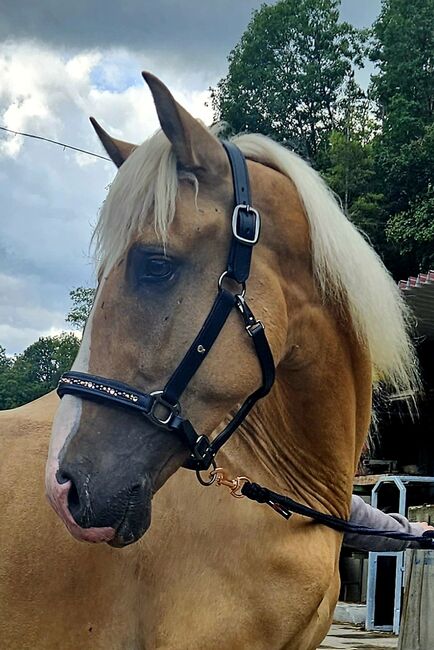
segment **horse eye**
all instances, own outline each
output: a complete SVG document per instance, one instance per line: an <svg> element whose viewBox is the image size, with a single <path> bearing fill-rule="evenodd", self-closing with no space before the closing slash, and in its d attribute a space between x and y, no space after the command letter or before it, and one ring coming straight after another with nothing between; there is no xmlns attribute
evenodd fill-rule
<svg viewBox="0 0 434 650"><path fill-rule="evenodd" d="M139 274L139 281L145 282L150 281L158 282L170 280L173 276L175 271L173 261L166 257L156 256L146 259L144 266Z"/></svg>

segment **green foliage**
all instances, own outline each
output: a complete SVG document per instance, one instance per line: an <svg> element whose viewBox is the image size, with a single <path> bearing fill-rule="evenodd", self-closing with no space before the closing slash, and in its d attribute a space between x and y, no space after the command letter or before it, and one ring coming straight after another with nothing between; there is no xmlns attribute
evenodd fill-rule
<svg viewBox="0 0 434 650"><path fill-rule="evenodd" d="M58 336L42 337L36 342L32 344L21 354L12 359L5 357L4 348L0 348L0 409L12 408L36 399L55 388L61 374L70 368L78 352L80 342L74 334L64 333Z"/></svg>
<svg viewBox="0 0 434 650"><path fill-rule="evenodd" d="M253 17L241 39L229 56L229 73L212 91L212 100L216 118L228 122L235 132L247 131L265 133L284 143L289 143L297 150L315 160L331 131L339 127L343 115L341 97L345 84L351 77L353 65L361 65L363 33L346 23L339 22L339 0L281 0L273 5L264 5L253 13Z"/></svg>
<svg viewBox="0 0 434 650"><path fill-rule="evenodd" d="M417 256L418 262L418 268L414 269L413 273L424 270L430 269L434 267L434 196L432 195L423 198L410 205L406 212L396 214L388 221L386 232L387 238L392 242L399 246L403 255L410 255L413 259Z"/></svg>
<svg viewBox="0 0 434 650"><path fill-rule="evenodd" d="M333 131L329 138L328 165L323 164L323 176L337 194L341 197L344 209L348 213L354 201L368 190L373 176L372 148L370 144L364 144L359 140L352 138L350 132L344 133Z"/></svg>
<svg viewBox="0 0 434 650"><path fill-rule="evenodd" d="M422 134L397 149L389 147L387 142L383 140L376 145L376 157L378 173L384 180L388 212L392 214L405 211L413 204L428 194L434 182L434 123L423 128Z"/></svg>
<svg viewBox="0 0 434 650"><path fill-rule="evenodd" d="M95 294L95 288L78 287L70 291L70 297L72 301L72 306L65 319L67 323L71 324L74 328L82 331L83 330L92 307Z"/></svg>
<svg viewBox="0 0 434 650"><path fill-rule="evenodd" d="M10 368L12 361L6 356L6 352L5 348L0 345L0 373L1 373Z"/></svg>
<svg viewBox="0 0 434 650"><path fill-rule="evenodd" d="M76 336L70 333L63 333L57 336L42 337L28 347L23 353L12 358L7 358L4 347L0 346L0 410L17 407L40 397L55 388L62 373L70 369L78 352L80 341ZM78 329L83 329L93 302L95 290L90 288L78 287L71 291L72 306L67 316L66 321Z"/></svg>
<svg viewBox="0 0 434 650"><path fill-rule="evenodd" d="M8 391L7 378L12 364L12 360L6 356L6 352L5 348L0 345L0 409L8 407L1 405L7 403Z"/></svg>
<svg viewBox="0 0 434 650"><path fill-rule="evenodd" d="M380 193L366 192L356 198L352 203L349 213L351 219L367 236L377 250L384 250L385 241L384 224L387 219L387 214L384 210L384 195Z"/></svg>
<svg viewBox="0 0 434 650"><path fill-rule="evenodd" d="M398 150L401 145L422 135L423 127L432 123L434 106L434 0L383 0L381 13L373 28L373 41L371 49L371 59L377 64L379 72L373 78L372 86L384 124L383 133L390 147Z"/></svg>
<svg viewBox="0 0 434 650"><path fill-rule="evenodd" d="M405 276L427 268L433 262L432 203L432 191L434 176L434 0L384 0L380 16L374 25L371 58L377 63L379 72L372 78L371 91L377 102L378 114L382 119L382 129L374 144L374 166L377 185L381 182L384 196L384 210L388 216L384 224L388 247L396 251L390 267L398 275Z"/></svg>
<svg viewBox="0 0 434 650"><path fill-rule="evenodd" d="M243 36L230 55L228 73L211 92L216 119L227 121L231 130L237 132L247 131L264 133L308 157L338 195L347 214L366 234L396 277L404 277L432 265L432 189L434 185L434 0L383 0L380 15L369 32L360 30L339 21L340 0L280 0L272 5L264 5L255 12ZM378 66L366 96L354 80L354 71L367 53Z"/></svg>

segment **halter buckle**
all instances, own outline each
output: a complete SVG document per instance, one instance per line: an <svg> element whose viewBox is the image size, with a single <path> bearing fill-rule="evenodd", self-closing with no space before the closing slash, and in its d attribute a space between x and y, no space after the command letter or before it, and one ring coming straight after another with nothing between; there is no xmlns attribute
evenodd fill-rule
<svg viewBox="0 0 434 650"><path fill-rule="evenodd" d="M164 391L160 390L150 392L150 396L154 398L147 416L158 426L170 429L170 425L173 418L179 415L181 410L179 404L173 405L162 397ZM157 414L157 408L166 412L165 416Z"/></svg>
<svg viewBox="0 0 434 650"><path fill-rule="evenodd" d="M250 337L253 337L256 333L260 329L264 330L265 328L262 322L263 321L257 320L251 324L247 325L245 329Z"/></svg>
<svg viewBox="0 0 434 650"><path fill-rule="evenodd" d="M197 439L194 447L192 451L192 455L197 462L203 463L207 463L209 467L209 465L213 463L214 455L215 455L212 448L208 437L204 435L200 435Z"/></svg>
<svg viewBox="0 0 434 650"><path fill-rule="evenodd" d="M247 245L254 246L258 242L259 238L261 222L259 212L253 208L249 205L243 204L238 204L234 209L232 217L232 231L233 235L236 239L242 243ZM252 238L247 238L239 234L238 229L238 217L240 211L244 211L254 216L255 220L254 233Z"/></svg>

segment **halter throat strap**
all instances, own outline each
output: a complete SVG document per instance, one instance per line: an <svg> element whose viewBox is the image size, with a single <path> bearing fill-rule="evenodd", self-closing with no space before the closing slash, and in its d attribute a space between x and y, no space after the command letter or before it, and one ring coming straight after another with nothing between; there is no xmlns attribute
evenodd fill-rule
<svg viewBox="0 0 434 650"><path fill-rule="evenodd" d="M269 392L275 380L275 367L273 357L266 337L263 323L255 318L245 299L246 285L250 272L253 248L260 239L260 215L251 205L250 183L246 161L241 151L233 143L223 142L232 170L235 203L231 221L232 233L226 268L219 279L217 296L202 327L179 364L162 390L146 393L119 381L74 371L64 373L60 379L57 390L59 396L70 394L85 399L114 405L141 413L156 426L176 432L183 438L192 453L184 466L197 471L207 470L214 461L215 455L240 425L258 400ZM211 443L207 436L198 434L190 421L181 416L180 398L191 380L209 353L215 341L222 330L230 314L235 307L242 317L246 333L251 337L261 370L262 385L246 399L230 422ZM226 276L241 285L240 293L233 293L224 286Z"/></svg>

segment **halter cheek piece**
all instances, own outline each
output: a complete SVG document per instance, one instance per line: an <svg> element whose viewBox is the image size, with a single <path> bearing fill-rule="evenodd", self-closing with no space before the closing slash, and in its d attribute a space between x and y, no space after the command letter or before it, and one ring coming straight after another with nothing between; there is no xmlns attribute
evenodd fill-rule
<svg viewBox="0 0 434 650"><path fill-rule="evenodd" d="M61 376L57 390L59 397L69 394L97 402L106 402L140 412L157 427L176 432L186 441L191 453L184 466L198 472L209 468L218 452L246 417L256 402L270 391L275 379L275 367L271 351L266 337L263 323L255 318L245 299L247 281L249 277L253 248L260 239L260 215L251 205L251 196L248 172L244 155L233 143L223 142L232 169L235 203L232 218L232 234L227 264L218 281L218 292L213 305L202 327L182 360L162 390L145 393L121 382L85 373L70 371ZM207 436L198 434L189 420L181 416L180 397L208 354L235 306L241 315L247 333L251 338L261 368L262 385L246 399L232 419L212 442ZM240 293L234 293L225 288L225 278L235 281L241 288Z"/></svg>

